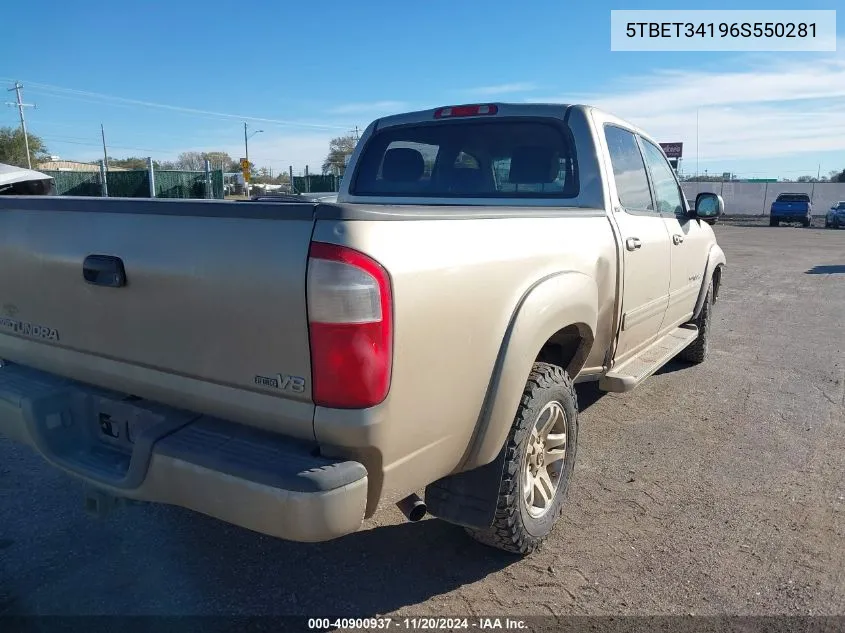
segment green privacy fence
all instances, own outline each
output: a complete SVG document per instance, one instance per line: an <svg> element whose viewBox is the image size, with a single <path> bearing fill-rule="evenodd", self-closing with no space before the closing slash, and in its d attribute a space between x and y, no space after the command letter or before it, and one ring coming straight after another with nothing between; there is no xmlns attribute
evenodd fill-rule
<svg viewBox="0 0 845 633"><path fill-rule="evenodd" d="M206 198L207 185L205 172L167 170L154 172L155 189L156 197L169 198ZM57 195L76 196L103 196L100 172L54 171L42 171L54 179ZM148 198L150 193L150 173L146 170L129 170L125 171L108 171L107 176L108 197L123 197ZM217 170L211 172L211 198L223 199L223 171Z"/></svg>
<svg viewBox="0 0 845 633"><path fill-rule="evenodd" d="M295 190L300 193L309 192L333 192L337 191L337 185L340 179L333 175L310 175L308 176L294 176L293 181Z"/></svg>
<svg viewBox="0 0 845 633"><path fill-rule="evenodd" d="M100 196L102 193L102 188L100 180L100 174L96 172L45 171L41 172L53 178L56 188L57 195L82 196Z"/></svg>
<svg viewBox="0 0 845 633"><path fill-rule="evenodd" d="M156 197L169 198L206 198L206 174L202 172L196 172L161 170L155 172ZM211 171L212 198L223 199L224 195L223 188L223 174L221 170Z"/></svg>
<svg viewBox="0 0 845 633"><path fill-rule="evenodd" d="M149 197L149 173L145 170L131 171L111 171L107 173L107 181L109 197Z"/></svg>

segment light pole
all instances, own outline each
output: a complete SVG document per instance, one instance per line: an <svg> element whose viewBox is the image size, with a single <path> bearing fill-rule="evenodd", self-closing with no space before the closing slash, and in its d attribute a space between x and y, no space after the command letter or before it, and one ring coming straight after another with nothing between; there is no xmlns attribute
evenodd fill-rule
<svg viewBox="0 0 845 633"><path fill-rule="evenodd" d="M247 165L249 169L248 139L257 134L263 132L263 130L256 130L249 134L248 133L248 124L244 121L244 132L245 154L245 158L247 162ZM245 190L247 198L249 197L249 182L245 177Z"/></svg>

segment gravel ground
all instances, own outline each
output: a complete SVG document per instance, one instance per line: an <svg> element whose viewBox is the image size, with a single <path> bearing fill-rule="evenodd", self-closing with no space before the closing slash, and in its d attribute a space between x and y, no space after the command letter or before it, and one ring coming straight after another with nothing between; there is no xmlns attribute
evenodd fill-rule
<svg viewBox="0 0 845 633"><path fill-rule="evenodd" d="M394 507L384 508L358 533L331 543L308 545L277 541L181 509L149 505L127 508L103 521L84 515L79 484L46 465L31 451L0 438L0 614L227 614L370 615L717 614L845 614L845 233L786 227L771 230L746 219L720 222L715 228L728 260L721 297L716 306L710 359L700 367L674 362L630 394L601 394L588 385L578 386L582 412L579 454L567 509L545 549L523 560L475 544L457 528L433 519L408 525Z"/></svg>

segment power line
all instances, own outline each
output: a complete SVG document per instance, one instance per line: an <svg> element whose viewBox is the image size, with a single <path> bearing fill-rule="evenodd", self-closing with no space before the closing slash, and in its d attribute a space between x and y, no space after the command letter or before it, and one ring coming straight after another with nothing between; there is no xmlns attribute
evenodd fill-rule
<svg viewBox="0 0 845 633"><path fill-rule="evenodd" d="M88 142L80 140L68 140L68 137L43 136L42 138L45 140L76 145L97 147L101 147L103 143L97 142ZM130 146L110 145L114 149L118 149L151 152L164 152L168 153L181 151L176 149L156 149Z"/></svg>
<svg viewBox="0 0 845 633"><path fill-rule="evenodd" d="M76 98L80 100L93 99L95 103L100 103L104 105L133 106L162 109L177 112L226 119L246 120L283 126L300 127L330 130L339 130L348 129L347 126L329 125L293 120L278 119L212 111L195 108L179 106L150 101L127 98L101 93L32 82L28 83L35 91L55 97L64 98Z"/></svg>
<svg viewBox="0 0 845 633"><path fill-rule="evenodd" d="M8 91L15 91L16 95L16 103L7 102L7 105L16 105L19 111L21 127L25 145L28 169L32 169L31 158L24 112L24 108L29 107L36 108L35 104L26 104L22 102L22 98L21 91L23 87L18 81L15 81L15 86Z"/></svg>

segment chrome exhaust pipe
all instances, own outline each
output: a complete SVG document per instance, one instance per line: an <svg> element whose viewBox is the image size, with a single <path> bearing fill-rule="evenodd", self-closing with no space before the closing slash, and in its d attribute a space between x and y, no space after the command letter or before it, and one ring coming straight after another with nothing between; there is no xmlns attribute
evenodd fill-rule
<svg viewBox="0 0 845 633"><path fill-rule="evenodd" d="M427 507L425 503L417 494L414 493L396 503L396 505L410 522L416 522L424 518L427 512Z"/></svg>

